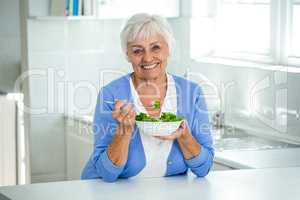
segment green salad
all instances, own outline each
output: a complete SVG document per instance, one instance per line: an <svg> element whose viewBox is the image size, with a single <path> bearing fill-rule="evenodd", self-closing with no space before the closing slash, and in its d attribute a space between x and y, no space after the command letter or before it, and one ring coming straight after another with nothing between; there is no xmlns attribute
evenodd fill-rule
<svg viewBox="0 0 300 200"><path fill-rule="evenodd" d="M153 108L156 109L160 109L160 101L156 100L155 102L154 100Z"/></svg>
<svg viewBox="0 0 300 200"><path fill-rule="evenodd" d="M163 112L160 117L152 117L148 115L147 114L142 112L143 113L141 113L135 117L136 121L140 121L157 122L173 122L180 121L184 119L184 117L178 116L175 115L175 114L168 112Z"/></svg>

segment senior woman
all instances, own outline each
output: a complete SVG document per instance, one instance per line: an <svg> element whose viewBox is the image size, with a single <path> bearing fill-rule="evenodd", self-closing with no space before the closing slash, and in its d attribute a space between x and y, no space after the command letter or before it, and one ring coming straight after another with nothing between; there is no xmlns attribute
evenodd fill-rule
<svg viewBox="0 0 300 200"><path fill-rule="evenodd" d="M121 46L133 68L133 72L111 82L102 88L98 96L93 125L94 139L94 150L82 173L82 179L102 178L105 182L113 182L120 178L127 178L135 176L146 177L156 177L169 176L186 173L190 169L196 176L201 177L207 175L212 165L214 153L212 146L212 138L210 133L206 106L201 89L198 85L183 78L167 73L167 62L174 45L174 39L170 26L164 18L156 15L136 14L128 20L121 33ZM175 132L167 136L158 136L154 137L140 133L135 123L135 116L142 112L158 118L163 112L170 112L185 117L185 120ZM160 101L160 108L152 106L155 101Z"/></svg>

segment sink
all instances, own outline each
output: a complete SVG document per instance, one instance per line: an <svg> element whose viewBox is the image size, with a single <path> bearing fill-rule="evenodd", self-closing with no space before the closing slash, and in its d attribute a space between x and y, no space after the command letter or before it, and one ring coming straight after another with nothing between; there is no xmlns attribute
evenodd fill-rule
<svg viewBox="0 0 300 200"><path fill-rule="evenodd" d="M300 145L292 144L275 140L274 140L267 138L260 137L250 133L245 130L233 128L231 127L224 127L226 128L214 129L213 128L212 133L214 142L214 146L216 151L232 150L263 150L274 149L291 148L295 148L300 147Z"/></svg>

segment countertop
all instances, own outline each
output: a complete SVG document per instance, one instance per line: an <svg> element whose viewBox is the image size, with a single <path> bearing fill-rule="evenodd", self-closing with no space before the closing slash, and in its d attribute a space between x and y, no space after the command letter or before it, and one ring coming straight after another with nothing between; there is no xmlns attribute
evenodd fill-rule
<svg viewBox="0 0 300 200"><path fill-rule="evenodd" d="M237 150L231 151L230 150L219 152L217 151L215 155L215 162L223 164L238 169L252 169L250 168L257 169L265 168L296 167L300 167L300 148L291 148L289 149L272 149L268 150L246 151L241 151Z"/></svg>
<svg viewBox="0 0 300 200"><path fill-rule="evenodd" d="M0 187L0 193L13 200L69 200L80 200L84 199L88 200L115 199L146 200L179 199L224 200L242 200L264 200L268 199L277 200L298 200L300 196L300 167L295 168L254 169L242 170L218 171L211 172L206 178L197 178L193 175L185 176L177 176L165 178L124 179L114 183L106 183L101 180L87 180L63 182L57 182L27 185L20 186Z"/></svg>

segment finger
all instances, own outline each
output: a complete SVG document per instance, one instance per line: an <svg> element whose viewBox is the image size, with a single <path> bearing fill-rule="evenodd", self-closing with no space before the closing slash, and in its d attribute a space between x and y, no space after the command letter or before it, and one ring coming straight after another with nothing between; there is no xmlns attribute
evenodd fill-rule
<svg viewBox="0 0 300 200"><path fill-rule="evenodd" d="M124 121L126 120L127 122L125 123L129 123L133 125L135 122L135 112L133 108L133 105L129 105L131 106L126 107L122 113L121 115L122 119L122 121L126 122Z"/></svg>
<svg viewBox="0 0 300 200"><path fill-rule="evenodd" d="M179 138L182 134L183 133L183 129L179 128L179 129L175 131L172 135L174 135L172 136L176 138L175 139Z"/></svg>
<svg viewBox="0 0 300 200"><path fill-rule="evenodd" d="M125 118L124 116L123 123L127 125L134 126L135 122L135 118L134 115L133 115L130 113L129 112L126 116Z"/></svg>
<svg viewBox="0 0 300 200"><path fill-rule="evenodd" d="M161 140L174 140L173 136L169 135L163 136L159 136L155 135L154 137Z"/></svg>
<svg viewBox="0 0 300 200"><path fill-rule="evenodd" d="M115 103L114 108L112 112L112 114L113 118L118 120L119 121L122 119L121 114L121 110L122 106L126 105L125 104L125 100L115 100Z"/></svg>
<svg viewBox="0 0 300 200"><path fill-rule="evenodd" d="M129 114L131 119L135 119L136 114L134 108L132 108L131 110L130 108Z"/></svg>
<svg viewBox="0 0 300 200"><path fill-rule="evenodd" d="M136 115L135 111L133 109L130 113L130 117L129 120L131 125L134 125L136 121L135 119Z"/></svg>
<svg viewBox="0 0 300 200"><path fill-rule="evenodd" d="M119 122L122 118L121 115L121 111L119 110L113 110L112 112L112 116L113 118L118 120Z"/></svg>
<svg viewBox="0 0 300 200"><path fill-rule="evenodd" d="M125 118L126 119L122 119L122 124L126 125L126 126L130 125L129 120Z"/></svg>
<svg viewBox="0 0 300 200"><path fill-rule="evenodd" d="M116 114L120 112L121 108L125 103L125 101L117 99L116 101L115 99L115 102L113 110Z"/></svg>
<svg viewBox="0 0 300 200"><path fill-rule="evenodd" d="M120 110L122 106L124 106L126 102L126 100L117 100L119 99L115 100L114 109L115 110Z"/></svg>
<svg viewBox="0 0 300 200"><path fill-rule="evenodd" d="M186 124L185 120L184 120L180 123L179 128L184 129L186 128Z"/></svg>
<svg viewBox="0 0 300 200"><path fill-rule="evenodd" d="M180 137L182 133L182 130L178 129L172 133L168 135L160 136L162 135L156 135L153 137L159 138L157 139L168 140L174 140Z"/></svg>
<svg viewBox="0 0 300 200"><path fill-rule="evenodd" d="M157 135L153 135L153 137L161 140L165 140L166 139L162 136Z"/></svg>
<svg viewBox="0 0 300 200"><path fill-rule="evenodd" d="M133 109L133 105L132 104L128 104L124 106L121 108L121 113L123 117L127 117L127 116L131 115L131 113Z"/></svg>

